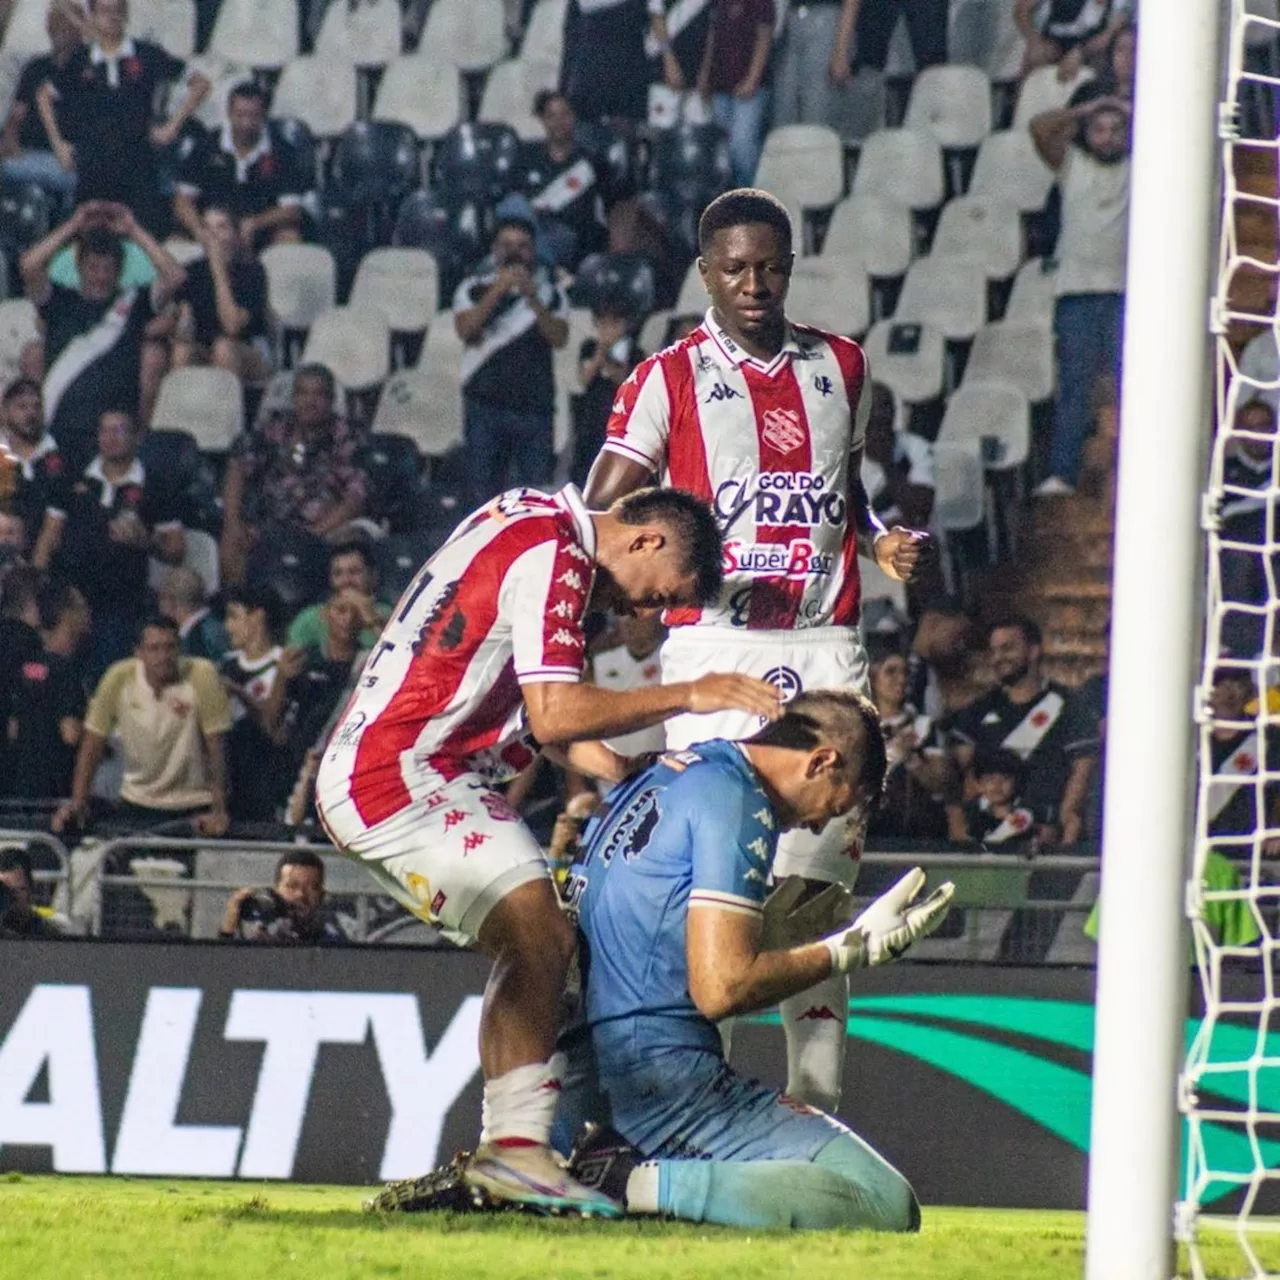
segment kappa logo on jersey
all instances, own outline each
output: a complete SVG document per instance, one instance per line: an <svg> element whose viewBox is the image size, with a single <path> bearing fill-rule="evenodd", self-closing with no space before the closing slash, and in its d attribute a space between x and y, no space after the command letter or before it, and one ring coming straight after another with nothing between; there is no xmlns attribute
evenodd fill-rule
<svg viewBox="0 0 1280 1280"><path fill-rule="evenodd" d="M589 565L593 563L591 556L580 546L575 543L566 543L559 549L566 555L584 564Z"/></svg>
<svg viewBox="0 0 1280 1280"><path fill-rule="evenodd" d="M723 562L725 575L772 577L782 576L789 580L803 581L812 576L823 576L831 574L835 558L832 553L817 551L813 543L806 539L797 539L787 543L762 543L748 544L732 540L724 544ZM745 603L749 608L749 598Z"/></svg>
<svg viewBox="0 0 1280 1280"><path fill-rule="evenodd" d="M765 411L762 417L761 435L768 444L781 453L790 453L804 444L806 435L798 413L793 410L774 407Z"/></svg>
<svg viewBox="0 0 1280 1280"><path fill-rule="evenodd" d="M760 883L764 883L764 877L758 869L754 868L749 868L743 875L744 883L750 883L755 882Z"/></svg>
<svg viewBox="0 0 1280 1280"><path fill-rule="evenodd" d="M716 515L728 525L733 523L748 508L756 526L844 527L848 507L844 495L834 490L827 490L827 478L821 474L806 472L765 472L756 477L727 479L718 486L713 503Z"/></svg>
<svg viewBox="0 0 1280 1280"><path fill-rule="evenodd" d="M444 815L443 820L445 829L448 830L457 825L468 818L468 813L463 810L455 808Z"/></svg>
<svg viewBox="0 0 1280 1280"><path fill-rule="evenodd" d="M557 584L566 586L575 591L581 591L585 589L585 584L580 574L576 571L572 569L567 569L555 580Z"/></svg>
<svg viewBox="0 0 1280 1280"><path fill-rule="evenodd" d="M774 818L771 810L767 807L764 807L753 814L754 819L760 823L765 829L770 831L774 829Z"/></svg>
<svg viewBox="0 0 1280 1280"><path fill-rule="evenodd" d="M766 682L774 685L779 691L783 701L788 702L803 690L803 684L797 672L781 664L764 673L763 678Z"/></svg>
<svg viewBox="0 0 1280 1280"><path fill-rule="evenodd" d="M571 602L564 600L560 600L549 607L548 612L553 615L562 619L568 619L574 617L578 614L579 610L577 606Z"/></svg>
<svg viewBox="0 0 1280 1280"><path fill-rule="evenodd" d="M762 837L758 837L745 846L747 851L753 855L756 859L763 862L767 860L769 856L769 843Z"/></svg>
<svg viewBox="0 0 1280 1280"><path fill-rule="evenodd" d="M741 393L723 383L716 383L702 403L720 402L743 398Z"/></svg>
<svg viewBox="0 0 1280 1280"><path fill-rule="evenodd" d="M813 379L813 384L816 390L820 392L824 397L829 396L833 393L833 386L832 381L829 377L822 375L815 375Z"/></svg>
<svg viewBox="0 0 1280 1280"><path fill-rule="evenodd" d="M489 835L485 833L473 831L465 834L463 840L463 856L479 847L490 839Z"/></svg>
<svg viewBox="0 0 1280 1280"><path fill-rule="evenodd" d="M583 641L582 637L571 632L564 628L558 628L550 635L549 644L554 645L562 645L568 647L582 647Z"/></svg>

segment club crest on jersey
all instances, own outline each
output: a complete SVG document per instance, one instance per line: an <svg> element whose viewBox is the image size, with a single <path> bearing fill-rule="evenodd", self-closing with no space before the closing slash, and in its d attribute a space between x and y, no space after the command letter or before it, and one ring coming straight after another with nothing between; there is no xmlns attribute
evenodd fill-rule
<svg viewBox="0 0 1280 1280"><path fill-rule="evenodd" d="M762 678L768 683L772 684L778 689L783 701L787 703L803 690L803 684L797 672L781 664L764 673Z"/></svg>
<svg viewBox="0 0 1280 1280"><path fill-rule="evenodd" d="M805 442L805 432L796 411L776 407L765 411L762 417L761 437L772 447L783 454L792 452Z"/></svg>

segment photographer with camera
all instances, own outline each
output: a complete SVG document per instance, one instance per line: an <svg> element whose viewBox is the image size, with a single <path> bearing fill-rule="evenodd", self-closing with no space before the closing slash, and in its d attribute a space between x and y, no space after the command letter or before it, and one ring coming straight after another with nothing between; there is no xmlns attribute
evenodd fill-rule
<svg viewBox="0 0 1280 1280"><path fill-rule="evenodd" d="M274 886L270 889L243 888L232 894L228 901L219 935L223 939L280 944L318 945L340 943L347 940L335 917L325 904L324 865L319 855L307 850L295 850L282 855L276 866Z"/></svg>

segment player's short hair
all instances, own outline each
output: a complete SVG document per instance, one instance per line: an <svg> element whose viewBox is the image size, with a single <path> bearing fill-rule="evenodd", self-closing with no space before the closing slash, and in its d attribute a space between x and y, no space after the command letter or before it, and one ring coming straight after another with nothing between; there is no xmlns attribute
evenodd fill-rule
<svg viewBox="0 0 1280 1280"><path fill-rule="evenodd" d="M789 702L782 717L764 727L749 740L755 744L809 752L820 746L833 746L847 762L862 757L859 781L874 799L882 793L887 772L886 745L879 712L871 701L855 691L846 689L819 689L800 693Z"/></svg>
<svg viewBox="0 0 1280 1280"><path fill-rule="evenodd" d="M1012 779L1016 789L1021 787L1025 777L1025 764L1016 753L1004 748L984 748L976 751L973 763L974 776L979 778L990 775L1001 775Z"/></svg>
<svg viewBox="0 0 1280 1280"><path fill-rule="evenodd" d="M118 270L123 266L125 249L122 239L113 232L104 227L89 227L80 234L77 239L76 256L90 255L111 257L115 262Z"/></svg>
<svg viewBox="0 0 1280 1280"><path fill-rule="evenodd" d="M287 852L280 857L276 864L273 884L278 884L286 867L291 866L298 866L317 870L320 874L321 882L323 886L325 869L323 859L315 851L301 849Z"/></svg>
<svg viewBox="0 0 1280 1280"><path fill-rule="evenodd" d="M986 635L988 644L993 633L998 630L1013 629L1020 631L1026 644L1030 647L1042 647L1043 635L1039 624L1025 615L1011 615L995 619L988 626Z"/></svg>
<svg viewBox="0 0 1280 1280"><path fill-rule="evenodd" d="M668 488L645 488L624 496L611 507L610 512L626 525L664 524L685 548L684 571L693 573L695 578L695 604L702 607L717 599L723 584L723 539L712 511L704 501L683 490Z"/></svg>
<svg viewBox="0 0 1280 1280"><path fill-rule="evenodd" d="M703 256L708 252L715 234L719 231L734 227L752 224L763 224L773 229L789 253L793 243L793 230L790 216L785 206L769 192L756 188L738 188L726 192L715 198L706 208L699 219L698 234L699 251Z"/></svg>

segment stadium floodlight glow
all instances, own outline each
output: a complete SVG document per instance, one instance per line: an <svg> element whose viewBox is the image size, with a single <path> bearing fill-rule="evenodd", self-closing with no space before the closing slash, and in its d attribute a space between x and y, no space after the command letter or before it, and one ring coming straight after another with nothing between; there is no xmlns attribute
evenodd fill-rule
<svg viewBox="0 0 1280 1280"><path fill-rule="evenodd" d="M1138 36L1119 458L1099 954L1086 1258L1086 1280L1166 1280L1171 1273L1175 1184L1179 1155L1176 1103L1187 971L1184 913L1191 784L1192 692L1200 626L1197 618L1203 449L1211 426L1205 322L1209 289L1221 0L1183 0L1146 13Z"/></svg>

